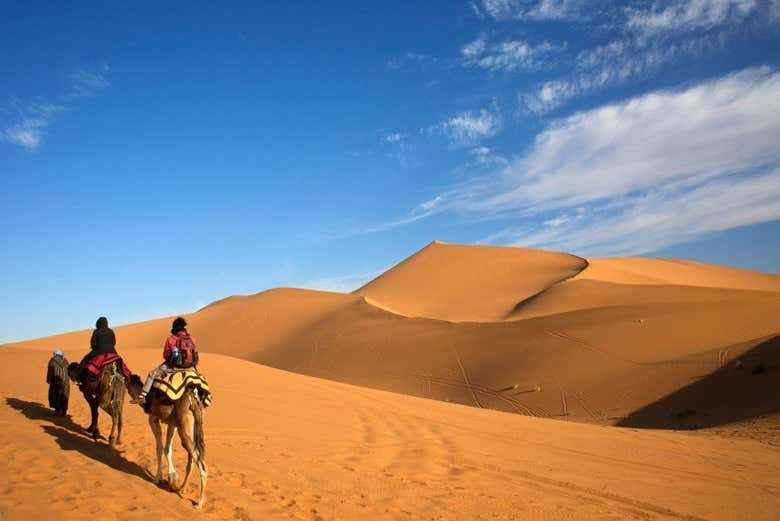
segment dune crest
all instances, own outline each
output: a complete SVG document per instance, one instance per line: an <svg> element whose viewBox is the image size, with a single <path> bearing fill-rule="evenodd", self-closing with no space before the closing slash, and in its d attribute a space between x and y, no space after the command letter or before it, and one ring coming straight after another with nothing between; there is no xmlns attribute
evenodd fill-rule
<svg viewBox="0 0 780 521"><path fill-rule="evenodd" d="M520 303L554 284L574 276L587 266L587 261L572 255L531 249L485 246L465 246L433 242L427 246L354 292L365 297L377 305L407 317L431 318L453 322L494 322L504 320Z"/></svg>

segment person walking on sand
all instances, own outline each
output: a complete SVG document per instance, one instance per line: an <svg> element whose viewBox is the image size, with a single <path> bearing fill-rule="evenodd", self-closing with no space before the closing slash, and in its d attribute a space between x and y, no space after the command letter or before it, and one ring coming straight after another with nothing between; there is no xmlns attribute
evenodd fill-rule
<svg viewBox="0 0 780 521"><path fill-rule="evenodd" d="M178 317L173 321L170 335L165 342L163 350L163 362L149 373L141 392L131 403L136 404L144 404L155 379L163 376L171 370L196 367L198 362L198 355L194 339L186 329L187 323L184 318Z"/></svg>
<svg viewBox="0 0 780 521"><path fill-rule="evenodd" d="M67 413L69 397L70 383L67 371L68 366L68 362L62 351L58 349L54 351L52 356L48 363L46 382L49 386L48 399L49 405L54 411L54 416L63 416Z"/></svg>

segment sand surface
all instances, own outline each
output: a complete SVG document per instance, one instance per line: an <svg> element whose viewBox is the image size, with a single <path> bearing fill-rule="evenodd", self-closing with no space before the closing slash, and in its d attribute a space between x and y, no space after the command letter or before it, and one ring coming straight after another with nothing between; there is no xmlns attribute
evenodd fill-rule
<svg viewBox="0 0 780 521"><path fill-rule="evenodd" d="M208 518L484 519L774 519L779 510L780 414L780 280L778 276L679 260L631 258L585 259L566 254L513 248L473 247L433 243L352 294L282 288L218 301L187 317L204 355L202 366L218 396L207 416L208 459L213 465ZM71 502L73 518L93 506L87 498L89 483L101 489L100 505L113 516L176 518L189 515L182 501L147 481L155 449L141 410L132 407L121 457L85 438L78 425L44 416L45 386L38 378L50 350L61 347L74 360L85 351L90 330L0 346L0 415L5 481L0 481L0 510L10 519L32 518L40 484L59 479L69 499L48 506L60 516ZM137 374L154 367L171 320L167 318L116 328L119 348ZM87 424L87 406L74 394L71 414L77 424ZM71 471L57 477L61 457ZM40 368L32 379L19 368Z"/></svg>
<svg viewBox="0 0 780 521"><path fill-rule="evenodd" d="M521 416L393 394L293 374L223 356L206 354L202 359L217 397L205 416L206 443L210 472L208 504L195 518L220 519L775 519L780 502L780 453L771 445L716 435L602 427ZM17 369L44 366L48 353L40 350L3 348L0 352L0 505L5 519L193 519L189 501L152 485L154 442L140 408L128 405L123 445L115 455L105 444L92 442L81 431L89 416L81 400L74 400L70 421L47 417L44 387ZM148 365L158 354L151 350L130 350L125 354L131 366ZM179 468L183 468L181 449L176 455ZM191 484L187 495L194 497L197 489Z"/></svg>

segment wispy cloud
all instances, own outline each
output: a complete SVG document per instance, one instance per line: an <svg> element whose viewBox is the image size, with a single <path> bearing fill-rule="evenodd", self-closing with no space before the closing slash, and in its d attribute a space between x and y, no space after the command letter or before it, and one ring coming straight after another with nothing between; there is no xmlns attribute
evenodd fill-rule
<svg viewBox="0 0 780 521"><path fill-rule="evenodd" d="M536 70L548 63L547 58L564 49L566 45L554 45L546 41L535 45L523 40L512 40L495 43L489 43L482 36L460 48L463 66L476 67L495 72L502 71L510 72L524 70Z"/></svg>
<svg viewBox="0 0 780 521"><path fill-rule="evenodd" d="M544 114L561 106L572 99L613 85L617 85L648 76L665 65L686 57L698 56L721 45L718 39L706 35L681 41L649 46L630 40L614 40L606 44L580 52L577 56L573 73L563 78L547 81L531 92L521 92L518 97L522 107L535 114Z"/></svg>
<svg viewBox="0 0 780 521"><path fill-rule="evenodd" d="M631 9L626 24L627 29L638 33L644 36L650 36L676 32L689 32L693 30L708 30L728 23L737 23L746 18L758 9L759 3L755 0L679 0L670 4L666 2L662 4L654 3L650 9Z"/></svg>
<svg viewBox="0 0 780 521"><path fill-rule="evenodd" d="M483 108L476 112L472 111L467 111L457 114L426 129L429 134L443 134L448 136L453 144L462 145L470 145L475 144L498 133L501 127L501 117L498 108L495 104L492 109Z"/></svg>
<svg viewBox="0 0 780 521"><path fill-rule="evenodd" d="M72 90L70 95L74 97L86 97L94 95L98 91L109 87L110 83L104 73L107 72L107 67L103 66L103 73L96 73L83 70L77 70L69 75L72 85Z"/></svg>
<svg viewBox="0 0 780 521"><path fill-rule="evenodd" d="M487 16L496 20L555 20L577 18L582 15L589 2L582 0L483 0L478 4L473 1L470 5L477 15L481 17Z"/></svg>
<svg viewBox="0 0 780 521"><path fill-rule="evenodd" d="M545 222L536 229L510 227L488 238L484 242L571 251L583 255L629 255L653 252L672 245L688 242L712 233L780 219L780 169L763 170L760 174L726 176L713 182L682 190L664 189L654 190L637 197L629 197L610 208L596 206L583 211L572 218L566 214Z"/></svg>
<svg viewBox="0 0 780 521"><path fill-rule="evenodd" d="M397 161L403 167L408 167L407 152L410 147L409 139L409 135L399 132L388 132L380 130L379 142L387 153L387 156Z"/></svg>
<svg viewBox="0 0 780 521"><path fill-rule="evenodd" d="M406 52L401 55L393 58L387 61L386 67L391 70L397 70L402 68L408 64L416 64L435 63L439 60L435 56L431 56L427 54L411 52Z"/></svg>
<svg viewBox="0 0 780 521"><path fill-rule="evenodd" d="M387 134L381 137L381 140L386 143L398 143L402 141L404 137L401 133L397 132L392 132L394 133Z"/></svg>
<svg viewBox="0 0 780 521"><path fill-rule="evenodd" d="M780 218L780 150L776 145L780 129L780 74L765 67L749 69L680 90L659 91L581 113L550 123L534 140L533 149L493 175L476 178L432 198L426 212L418 209L418 214L427 216L446 211L486 217L544 223L530 229L511 226L486 240L512 242L592 253L636 253L691 239L708 232ZM694 225L701 218L711 222Z"/></svg>
<svg viewBox="0 0 780 521"><path fill-rule="evenodd" d="M36 150L42 143L45 129L50 125L54 117L64 110L64 106L41 102L33 102L25 105L17 100L14 104L15 112L17 117L15 122L0 131L0 141L20 146L29 150Z"/></svg>
<svg viewBox="0 0 780 521"><path fill-rule="evenodd" d="M52 124L57 116L67 110L66 105L40 100L25 102L15 99L12 104L13 109L5 112L14 116L10 122L0 123L0 141L19 146L31 151L35 150L42 145L47 128ZM89 96L111 85L103 74L78 70L68 76L71 91L59 97L64 101ZM103 67L105 72L108 67Z"/></svg>
<svg viewBox="0 0 780 521"><path fill-rule="evenodd" d="M498 154L496 154L494 150L485 146L478 146L468 151L469 155L477 164L491 167L504 166L508 164L508 160L504 157Z"/></svg>
<svg viewBox="0 0 780 521"><path fill-rule="evenodd" d="M780 15L780 1L762 2L754 0L677 0L670 2L655 3L611 11L611 16L620 35L605 44L579 52L572 64L572 71L562 77L548 81L529 91L521 92L518 97L521 107L530 113L543 114L560 107L570 100L605 88L649 77L665 66L712 53L724 48L729 40L751 24L760 27L772 26Z"/></svg>

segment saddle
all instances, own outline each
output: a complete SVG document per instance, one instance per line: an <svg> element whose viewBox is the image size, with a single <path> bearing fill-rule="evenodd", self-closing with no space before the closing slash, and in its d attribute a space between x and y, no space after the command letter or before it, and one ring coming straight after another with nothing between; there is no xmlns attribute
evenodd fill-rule
<svg viewBox="0 0 780 521"><path fill-rule="evenodd" d="M98 378L104 369L113 363L117 363L117 369L124 379L130 376L131 372L120 356L115 353L104 353L95 356L86 363L83 374L89 377Z"/></svg>
<svg viewBox="0 0 780 521"><path fill-rule="evenodd" d="M153 381L152 388L173 402L181 398L188 388L196 388L204 407L208 407L211 403L213 397L205 377L194 368L188 368L186 369L175 369L158 378Z"/></svg>

